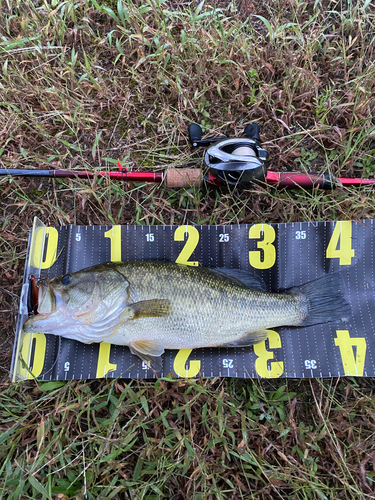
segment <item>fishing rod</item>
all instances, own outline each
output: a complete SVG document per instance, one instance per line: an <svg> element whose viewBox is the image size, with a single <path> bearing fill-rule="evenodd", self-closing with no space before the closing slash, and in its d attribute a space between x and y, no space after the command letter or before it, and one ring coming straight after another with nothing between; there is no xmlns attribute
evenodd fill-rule
<svg viewBox="0 0 375 500"><path fill-rule="evenodd" d="M254 182L263 183L279 188L298 188L311 189L315 187L323 189L331 190L339 186L362 186L375 184L375 179L369 179L337 177L329 173L322 174L291 172L279 172L268 170L269 153L262 147L259 134L259 126L255 123L246 125L244 132L245 138L231 138L227 135L202 139L202 129L198 124L192 123L188 129L189 141L193 148L206 147L204 162L205 166L204 170L197 168L169 168L164 171L150 172L137 172L129 171L118 162L119 171L95 171L85 170L77 171L58 169L49 170L43 169L0 169L0 176L63 178L72 178L89 179L105 177L126 182L164 183L168 188L199 187L205 182L212 185L245 188L249 188Z"/></svg>

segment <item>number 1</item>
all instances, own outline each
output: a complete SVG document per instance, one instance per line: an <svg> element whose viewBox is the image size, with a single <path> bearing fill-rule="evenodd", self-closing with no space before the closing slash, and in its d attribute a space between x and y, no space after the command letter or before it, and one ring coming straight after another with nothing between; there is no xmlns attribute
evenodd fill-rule
<svg viewBox="0 0 375 500"><path fill-rule="evenodd" d="M115 225L109 230L104 233L105 237L110 239L110 250L111 254L110 258L111 262L121 262L121 226Z"/></svg>

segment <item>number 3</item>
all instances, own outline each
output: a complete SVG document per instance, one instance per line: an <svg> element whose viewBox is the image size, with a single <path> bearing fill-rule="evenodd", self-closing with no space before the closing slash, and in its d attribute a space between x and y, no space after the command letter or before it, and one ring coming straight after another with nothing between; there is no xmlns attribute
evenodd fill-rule
<svg viewBox="0 0 375 500"><path fill-rule="evenodd" d="M275 264L276 258L276 250L274 245L272 244L275 240L276 236L274 228L272 226L265 224L256 224L250 227L249 234L249 239L258 239L257 246L259 250L251 251L249 253L249 261L251 266L257 269L269 269ZM259 239L263 236L262 240Z"/></svg>
<svg viewBox="0 0 375 500"><path fill-rule="evenodd" d="M270 363L270 368L268 365L268 361L274 359L274 353L271 351L267 351L265 341L261 342L261 343L254 345L254 351L257 356L255 367L256 371L261 377L266 378L278 378L283 374L284 370L284 363L275 361ZM269 329L269 334L268 341L270 349L277 349L282 347L280 338L279 334L275 331Z"/></svg>

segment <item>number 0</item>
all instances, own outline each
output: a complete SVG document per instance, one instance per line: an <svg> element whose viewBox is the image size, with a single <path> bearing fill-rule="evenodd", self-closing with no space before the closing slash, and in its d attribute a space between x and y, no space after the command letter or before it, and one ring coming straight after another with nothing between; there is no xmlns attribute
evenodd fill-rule
<svg viewBox="0 0 375 500"><path fill-rule="evenodd" d="M38 269L46 269L51 267L55 262L57 257L58 235L58 231L52 227L38 227L33 234L31 244L30 257L32 266ZM47 245L46 252L45 251L45 245ZM43 255L45 252L44 261L43 259Z"/></svg>

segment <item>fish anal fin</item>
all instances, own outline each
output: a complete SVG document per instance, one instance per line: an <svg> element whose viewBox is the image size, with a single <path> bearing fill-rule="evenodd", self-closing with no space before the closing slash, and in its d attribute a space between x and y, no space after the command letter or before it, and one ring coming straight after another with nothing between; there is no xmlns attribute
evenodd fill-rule
<svg viewBox="0 0 375 500"><path fill-rule="evenodd" d="M134 341L129 344L129 346L131 353L138 356L152 368L159 370L162 368L162 360L161 356L164 352L164 347L159 341L153 340L140 340L138 341Z"/></svg>
<svg viewBox="0 0 375 500"><path fill-rule="evenodd" d="M169 316L172 310L172 306L170 301L166 299L151 299L137 302L128 306L127 310L128 308L134 312L134 316L128 319L136 319L152 317L165 317Z"/></svg>
<svg viewBox="0 0 375 500"><path fill-rule="evenodd" d="M246 347L254 345L259 343L267 339L269 334L269 330L260 330L254 332L246 333L239 339L222 345L219 347Z"/></svg>

